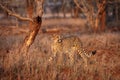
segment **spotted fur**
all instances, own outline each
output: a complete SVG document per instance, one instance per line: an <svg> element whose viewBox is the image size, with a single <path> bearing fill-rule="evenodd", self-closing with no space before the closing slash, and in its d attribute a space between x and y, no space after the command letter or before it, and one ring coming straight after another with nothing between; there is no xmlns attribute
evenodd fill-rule
<svg viewBox="0 0 120 80"><path fill-rule="evenodd" d="M67 53L69 56L71 63L75 62L74 61L74 56L73 58L74 54L74 53L78 53L83 59L86 65L87 65L88 58L95 54L97 52L95 51L91 52L90 54L86 53L87 52L83 49L81 39L80 41L79 37L75 36L66 36L58 35L54 35L53 38L53 42L51 46L51 49L53 53L53 55L54 56L50 57L49 61L50 61L54 58L56 57L57 53Z"/></svg>

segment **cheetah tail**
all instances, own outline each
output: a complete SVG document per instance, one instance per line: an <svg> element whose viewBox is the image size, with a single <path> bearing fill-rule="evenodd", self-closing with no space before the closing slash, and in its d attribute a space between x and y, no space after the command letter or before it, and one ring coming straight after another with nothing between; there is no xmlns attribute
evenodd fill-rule
<svg viewBox="0 0 120 80"><path fill-rule="evenodd" d="M95 50L90 53L88 54L85 53L86 56L89 57L90 57L96 54L97 51Z"/></svg>
<svg viewBox="0 0 120 80"><path fill-rule="evenodd" d="M95 50L93 52L92 50L92 55L94 55L98 52Z"/></svg>

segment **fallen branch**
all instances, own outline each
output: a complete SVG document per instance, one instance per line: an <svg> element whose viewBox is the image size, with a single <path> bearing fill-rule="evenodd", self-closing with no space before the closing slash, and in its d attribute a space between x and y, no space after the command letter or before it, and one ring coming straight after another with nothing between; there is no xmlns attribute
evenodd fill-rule
<svg viewBox="0 0 120 80"><path fill-rule="evenodd" d="M21 16L20 15L13 12L4 6L0 3L0 7L4 10L11 16L13 16L21 20L25 21L29 21L33 22L34 21L30 18L26 18Z"/></svg>

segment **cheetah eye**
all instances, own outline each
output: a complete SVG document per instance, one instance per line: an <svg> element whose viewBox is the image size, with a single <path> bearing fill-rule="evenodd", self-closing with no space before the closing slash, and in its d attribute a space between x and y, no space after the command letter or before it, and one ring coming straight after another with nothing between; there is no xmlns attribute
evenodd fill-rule
<svg viewBox="0 0 120 80"><path fill-rule="evenodd" d="M58 39L58 43L61 43L63 41L60 39Z"/></svg>

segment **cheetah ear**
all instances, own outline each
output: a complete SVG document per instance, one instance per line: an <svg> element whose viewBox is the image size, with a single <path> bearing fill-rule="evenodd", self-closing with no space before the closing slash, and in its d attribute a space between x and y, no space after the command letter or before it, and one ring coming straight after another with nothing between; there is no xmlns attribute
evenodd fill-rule
<svg viewBox="0 0 120 80"><path fill-rule="evenodd" d="M52 39L56 38L57 34L52 34Z"/></svg>
<svg viewBox="0 0 120 80"><path fill-rule="evenodd" d="M58 34L52 34L52 37L58 37L60 35Z"/></svg>
<svg viewBox="0 0 120 80"><path fill-rule="evenodd" d="M61 36L60 35L56 36L59 38L57 39L61 39Z"/></svg>
<svg viewBox="0 0 120 80"><path fill-rule="evenodd" d="M52 40L57 40L61 39L60 36L61 35L55 34L52 35Z"/></svg>

